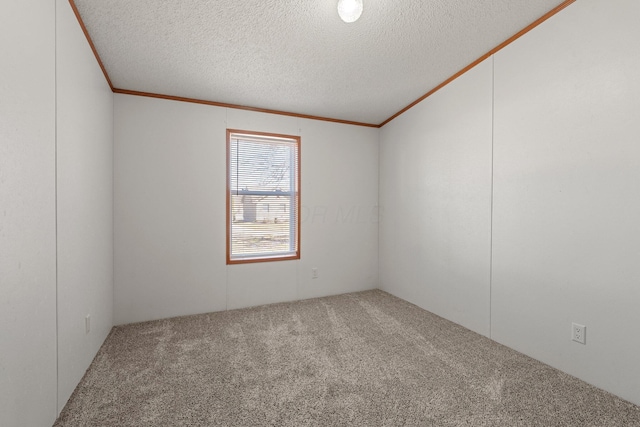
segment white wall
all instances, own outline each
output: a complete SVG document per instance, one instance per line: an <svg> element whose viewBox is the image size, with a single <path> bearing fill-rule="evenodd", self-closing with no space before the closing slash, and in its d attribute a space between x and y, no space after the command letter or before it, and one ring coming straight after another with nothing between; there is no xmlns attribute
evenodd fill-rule
<svg viewBox="0 0 640 427"><path fill-rule="evenodd" d="M380 203L383 214L380 226L380 288L484 335L489 335L490 316L489 309L490 223L491 201L491 171L492 63L490 58L381 129Z"/></svg>
<svg viewBox="0 0 640 427"><path fill-rule="evenodd" d="M115 196L114 321L118 324L243 307L374 288L377 284L377 218L371 218L377 204L378 154L377 130L246 111L125 95L115 95L114 192ZM226 266L225 254L226 128L301 135L302 220L301 260ZM318 267L319 279L311 279L311 267Z"/></svg>
<svg viewBox="0 0 640 427"><path fill-rule="evenodd" d="M56 415L56 329L55 167L55 38L54 3L30 0L4 2L0 16L0 55L2 62L0 69L0 424L4 426L36 426L51 425Z"/></svg>
<svg viewBox="0 0 640 427"><path fill-rule="evenodd" d="M493 88L486 61L381 129L381 184L380 201L385 213L380 232L381 283L384 289L486 335L486 322L491 319L490 337L640 405L640 335L634 332L640 320L640 123L640 53L638 49L640 4L631 0L611 2L580 0L495 55ZM571 321L587 325L587 346L570 341ZM493 137L486 132L491 129L490 96L494 97ZM491 193L490 160L493 156L493 203L487 206ZM492 234L486 220L488 208L492 208ZM468 308L478 323L459 312ZM487 286L487 265L491 265L492 282ZM492 238L492 254L482 244ZM467 145L459 143L460 134L468 136ZM417 215L423 215L425 224L418 223Z"/></svg>
<svg viewBox="0 0 640 427"><path fill-rule="evenodd" d="M56 11L57 130L57 172L58 330L58 410L61 410L91 362L113 325L113 134L113 95L67 0L58 0ZM90 315L90 333L85 333L85 318Z"/></svg>
<svg viewBox="0 0 640 427"><path fill-rule="evenodd" d="M492 326L494 339L634 402L640 404L640 335L636 330L640 316L640 73L639 25L640 3L633 0L600 1L580 0L495 56L495 101ZM587 325L587 346L569 341L571 321Z"/></svg>
<svg viewBox="0 0 640 427"><path fill-rule="evenodd" d="M16 1L4 5L0 20L0 54L4 60L0 72L0 303L0 426L44 426L51 425L112 326L113 283L112 278L112 133L113 97L67 1L54 2ZM84 317L87 313L92 315L92 333L84 336Z"/></svg>

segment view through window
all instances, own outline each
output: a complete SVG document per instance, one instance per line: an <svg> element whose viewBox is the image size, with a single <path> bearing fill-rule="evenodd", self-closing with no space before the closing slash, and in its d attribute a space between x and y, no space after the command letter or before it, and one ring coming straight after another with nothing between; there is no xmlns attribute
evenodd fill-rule
<svg viewBox="0 0 640 427"><path fill-rule="evenodd" d="M299 245L299 228L300 196L299 191L300 137L233 130L227 130L227 154L228 158L227 177L227 264L236 263L296 259L300 258Z"/></svg>

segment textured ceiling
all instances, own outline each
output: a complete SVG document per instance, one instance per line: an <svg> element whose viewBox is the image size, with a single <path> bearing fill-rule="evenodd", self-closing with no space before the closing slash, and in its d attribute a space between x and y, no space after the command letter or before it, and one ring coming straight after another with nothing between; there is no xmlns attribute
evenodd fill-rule
<svg viewBox="0 0 640 427"><path fill-rule="evenodd" d="M337 15L335 0L74 0L77 8L114 87L120 89L154 93L373 124L379 124L487 52L563 2L556 0L364 0L364 12L358 21L346 25Z"/></svg>

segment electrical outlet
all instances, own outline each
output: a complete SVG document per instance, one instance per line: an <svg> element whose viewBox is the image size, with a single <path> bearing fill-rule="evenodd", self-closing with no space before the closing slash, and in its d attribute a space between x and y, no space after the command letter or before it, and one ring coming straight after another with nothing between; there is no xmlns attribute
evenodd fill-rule
<svg viewBox="0 0 640 427"><path fill-rule="evenodd" d="M314 267L314 268L311 269L311 278L313 279L317 279L318 277L318 269Z"/></svg>
<svg viewBox="0 0 640 427"><path fill-rule="evenodd" d="M90 315L87 315L85 318L85 332L86 334L90 333Z"/></svg>
<svg viewBox="0 0 640 427"><path fill-rule="evenodd" d="M586 344L586 326L575 323L572 323L572 330L571 339L576 342L583 344Z"/></svg>

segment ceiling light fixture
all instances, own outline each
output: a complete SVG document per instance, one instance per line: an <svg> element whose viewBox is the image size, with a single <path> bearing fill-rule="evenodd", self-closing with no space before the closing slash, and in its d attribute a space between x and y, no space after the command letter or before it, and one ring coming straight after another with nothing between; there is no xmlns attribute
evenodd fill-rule
<svg viewBox="0 0 640 427"><path fill-rule="evenodd" d="M338 0L338 6L337 4L338 13L340 17L344 22L349 23L354 22L361 16L363 9L363 0Z"/></svg>

